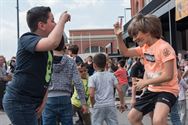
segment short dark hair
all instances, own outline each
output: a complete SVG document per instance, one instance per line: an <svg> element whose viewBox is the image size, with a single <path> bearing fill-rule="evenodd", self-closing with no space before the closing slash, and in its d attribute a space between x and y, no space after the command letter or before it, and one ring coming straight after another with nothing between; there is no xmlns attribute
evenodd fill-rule
<svg viewBox="0 0 188 125"><path fill-rule="evenodd" d="M118 64L122 67L126 66L125 65L125 60L122 60L122 59L118 61Z"/></svg>
<svg viewBox="0 0 188 125"><path fill-rule="evenodd" d="M96 64L97 67L101 69L105 69L107 59L105 54L99 53L100 54L96 54L93 59L93 63Z"/></svg>
<svg viewBox="0 0 188 125"><path fill-rule="evenodd" d="M37 30L38 26L38 22L41 22L39 21L46 23L47 23L47 19L49 18L49 14L51 11L50 7L38 6L39 7L30 8L32 9L28 10L27 15L27 22L29 29L30 27L31 32L35 32Z"/></svg>
<svg viewBox="0 0 188 125"><path fill-rule="evenodd" d="M86 68L87 68L87 64L85 63L80 63L79 66L81 68L85 67Z"/></svg>
<svg viewBox="0 0 188 125"><path fill-rule="evenodd" d="M131 22L128 27L128 35L129 33L130 37L134 37L137 36L137 35L139 31L143 33L150 33L152 37L160 39L162 35L162 29L161 22L159 18L153 15L149 14L144 16L145 15L139 14L135 16Z"/></svg>
<svg viewBox="0 0 188 125"><path fill-rule="evenodd" d="M54 49L57 51L60 51L66 49L65 45L64 36L62 34L62 37L58 47Z"/></svg>
<svg viewBox="0 0 188 125"><path fill-rule="evenodd" d="M68 51L69 50L74 54L78 54L79 49L78 45L72 45L68 47Z"/></svg>

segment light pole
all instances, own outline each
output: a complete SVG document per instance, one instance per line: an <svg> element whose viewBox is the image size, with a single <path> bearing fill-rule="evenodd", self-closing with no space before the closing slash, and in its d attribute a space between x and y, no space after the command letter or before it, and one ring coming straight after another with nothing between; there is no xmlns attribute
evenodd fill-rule
<svg viewBox="0 0 188 125"><path fill-rule="evenodd" d="M17 0L17 8L16 6L17 10L17 38L19 41L19 0Z"/></svg>
<svg viewBox="0 0 188 125"><path fill-rule="evenodd" d="M128 20L127 19L127 10L131 10L131 8L124 8L125 21L125 25L126 24Z"/></svg>

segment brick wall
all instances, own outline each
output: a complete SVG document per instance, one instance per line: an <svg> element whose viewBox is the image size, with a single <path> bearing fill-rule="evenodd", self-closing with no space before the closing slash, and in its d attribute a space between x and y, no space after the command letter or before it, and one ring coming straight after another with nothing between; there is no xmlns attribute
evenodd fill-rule
<svg viewBox="0 0 188 125"><path fill-rule="evenodd" d="M144 0L131 0L131 15L132 17L138 13L144 6Z"/></svg>
<svg viewBox="0 0 188 125"><path fill-rule="evenodd" d="M79 46L79 54L81 54L85 53L87 49L91 46L92 47L101 47L105 52L105 46L112 42L113 46L113 52L117 53L117 46L116 35L115 37L113 29L82 29L84 30L81 29L77 30L70 30L69 33L69 40L71 44L75 44Z"/></svg>

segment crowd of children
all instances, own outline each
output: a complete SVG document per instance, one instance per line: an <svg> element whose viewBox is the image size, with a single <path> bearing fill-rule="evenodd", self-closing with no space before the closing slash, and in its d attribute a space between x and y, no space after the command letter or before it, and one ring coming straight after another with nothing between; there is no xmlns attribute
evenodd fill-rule
<svg viewBox="0 0 188 125"><path fill-rule="evenodd" d="M188 88L188 61L182 58L180 53L176 59L176 53L169 43L162 39L162 33L161 22L156 16L139 14L133 18L128 28L128 33L139 46L129 49L124 43L122 35L122 28L119 22L114 24L114 31L117 39L121 54L126 57L115 62L103 53L99 53L93 56L89 56L86 63L78 55L79 47L76 45L65 46L64 31L65 24L71 19L70 15L66 12L62 13L58 23L56 24L52 13L49 7L40 6L30 9L27 13L27 22L31 32L23 34L19 40L17 55L11 59L10 66L7 70L5 58L0 55L0 85L4 85L4 89L7 84L7 87L3 99L3 108L13 125L37 125L39 117L43 119L39 124L48 125L55 125L60 122L63 125L73 125L73 115L79 115L79 120L75 123L78 125L102 125L104 121L108 125L118 125L117 111L114 93L118 92L120 103L117 109L123 113L127 107L126 102L126 96L129 95L128 89L132 88L131 109L128 114L128 120L133 125L142 125L143 116L149 113L151 117L151 121L153 125L166 125L168 115L170 112L173 125L186 125L186 92ZM0 98L2 101L2 93Z"/></svg>

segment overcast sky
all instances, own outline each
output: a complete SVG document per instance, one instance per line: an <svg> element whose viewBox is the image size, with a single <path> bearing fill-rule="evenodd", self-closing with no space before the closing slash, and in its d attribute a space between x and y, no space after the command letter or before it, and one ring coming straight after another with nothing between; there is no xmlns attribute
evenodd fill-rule
<svg viewBox="0 0 188 125"><path fill-rule="evenodd" d="M65 31L68 36L68 31L74 29L86 29L113 28L113 26L114 22L118 20L118 16L124 16L125 14L124 8L129 8L130 6L130 0L19 0L19 4L20 34L21 36L24 32L28 32L29 30L26 23L26 12L31 8L35 6L50 6L56 22L58 21L60 14L66 10L71 14L71 22L67 23L65 29ZM17 43L17 24L16 1L18 0L0 0L0 55L3 55L8 59L12 58L11 57L16 55ZM126 12L126 17L130 19L130 12Z"/></svg>

